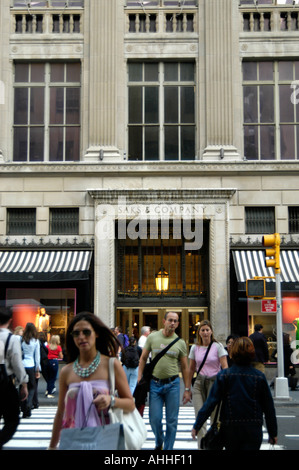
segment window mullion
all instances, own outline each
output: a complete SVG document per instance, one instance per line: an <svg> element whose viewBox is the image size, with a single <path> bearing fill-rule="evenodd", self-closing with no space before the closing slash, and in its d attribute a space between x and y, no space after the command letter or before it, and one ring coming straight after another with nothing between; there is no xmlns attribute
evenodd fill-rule
<svg viewBox="0 0 299 470"><path fill-rule="evenodd" d="M63 94L64 98L63 113L63 161L66 161L66 123L67 103L67 64L64 64L64 79Z"/></svg>
<svg viewBox="0 0 299 470"><path fill-rule="evenodd" d="M28 86L28 100L27 107L28 105L27 112L27 162L30 162L30 144L31 128L30 130L31 123L30 119L31 99L31 63L29 67Z"/></svg>
<svg viewBox="0 0 299 470"><path fill-rule="evenodd" d="M165 108L164 110L165 102L165 89L164 68L164 64L160 61L159 68L159 98L158 96L159 102L159 148L160 156L159 160L165 160Z"/></svg>
<svg viewBox="0 0 299 470"><path fill-rule="evenodd" d="M27 112L27 162L30 162L30 138L31 134L30 121L30 117L31 99L31 88L30 83L29 81L28 88L28 104L27 102L28 107Z"/></svg>
<svg viewBox="0 0 299 470"><path fill-rule="evenodd" d="M280 160L281 158L280 134L280 121L279 88L279 81L278 62L274 62L274 114L275 128L275 132L276 160Z"/></svg>
<svg viewBox="0 0 299 470"><path fill-rule="evenodd" d="M260 104L260 82L258 82L257 89L257 104L258 114L257 118L258 128L258 160L261 160L261 126L260 117L261 113Z"/></svg>
<svg viewBox="0 0 299 470"><path fill-rule="evenodd" d="M66 102L67 98L66 97L67 93L67 89L66 86L63 86L63 123L62 127L63 137L63 161L66 161Z"/></svg>
<svg viewBox="0 0 299 470"><path fill-rule="evenodd" d="M145 83L142 87L142 117L141 115L142 123L142 161L145 161L145 148L146 132L145 113ZM144 65L143 63L143 67L144 69ZM144 77L143 80L144 82Z"/></svg>
<svg viewBox="0 0 299 470"><path fill-rule="evenodd" d="M50 147L50 64L46 62L45 67L45 101L44 130L44 161L49 161Z"/></svg>
<svg viewBox="0 0 299 470"><path fill-rule="evenodd" d="M180 162L182 153L181 150L181 135L182 131L181 112L181 100L182 84L181 86L180 81L179 79L178 92L177 91L178 99L178 159Z"/></svg>

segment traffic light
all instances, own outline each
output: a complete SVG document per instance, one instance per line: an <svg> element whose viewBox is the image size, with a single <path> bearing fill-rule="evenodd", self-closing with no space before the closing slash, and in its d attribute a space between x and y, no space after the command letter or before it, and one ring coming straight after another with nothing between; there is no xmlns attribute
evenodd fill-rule
<svg viewBox="0 0 299 470"><path fill-rule="evenodd" d="M263 238L262 242L264 247L272 247L266 249L266 254L264 255L270 259L265 259L265 263L266 267L272 267L276 270L280 270L280 236L278 233L274 233L276 234L262 236L264 237Z"/></svg>
<svg viewBox="0 0 299 470"><path fill-rule="evenodd" d="M265 297L266 293L265 284L265 279L249 279L247 280L246 281L246 293L247 297L261 298Z"/></svg>

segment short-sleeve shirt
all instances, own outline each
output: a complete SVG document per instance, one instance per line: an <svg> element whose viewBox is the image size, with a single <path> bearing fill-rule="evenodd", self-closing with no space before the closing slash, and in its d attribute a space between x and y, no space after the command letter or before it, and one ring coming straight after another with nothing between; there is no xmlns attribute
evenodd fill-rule
<svg viewBox="0 0 299 470"><path fill-rule="evenodd" d="M179 362L182 357L187 357L187 349L185 341L181 339L175 343L158 362L153 371L153 376L159 379L163 379L171 377L179 374ZM147 338L144 348L152 353L152 359L162 350L178 336L174 333L171 337L167 337L161 332L164 330L160 330L160 331L150 334Z"/></svg>
<svg viewBox="0 0 299 470"><path fill-rule="evenodd" d="M58 344L56 349L51 349L48 344L47 346L48 352L48 358L49 360L58 359L59 357L59 355L62 351L62 349L60 345L59 346Z"/></svg>
<svg viewBox="0 0 299 470"><path fill-rule="evenodd" d="M212 377L218 374L221 369L220 358L223 356L227 356L227 352L222 344L217 342L213 342L212 344L205 362L200 372L200 374L208 377ZM189 359L195 360L196 366L196 371L197 371L201 363L204 358L207 348L206 346L192 345L189 355Z"/></svg>

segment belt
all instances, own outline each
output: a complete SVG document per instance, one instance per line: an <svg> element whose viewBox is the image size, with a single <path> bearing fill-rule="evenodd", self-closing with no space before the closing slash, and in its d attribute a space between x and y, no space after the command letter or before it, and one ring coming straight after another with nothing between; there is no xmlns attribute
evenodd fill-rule
<svg viewBox="0 0 299 470"><path fill-rule="evenodd" d="M173 376L168 378L162 379L157 378L153 376L152 377L153 380L158 383L165 384L173 382L178 376L179 378L179 375L175 375Z"/></svg>

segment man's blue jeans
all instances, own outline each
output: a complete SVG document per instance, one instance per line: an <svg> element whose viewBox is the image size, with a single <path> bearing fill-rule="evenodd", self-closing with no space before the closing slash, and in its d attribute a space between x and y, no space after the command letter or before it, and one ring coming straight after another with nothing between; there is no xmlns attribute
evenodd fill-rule
<svg viewBox="0 0 299 470"><path fill-rule="evenodd" d="M180 379L178 376L175 380L164 385L151 379L149 399L149 417L152 430L155 436L156 447L160 447L163 445L163 450L172 450L175 440L177 428L180 399ZM166 429L165 440L164 437L162 421L163 415L163 405L165 404Z"/></svg>

